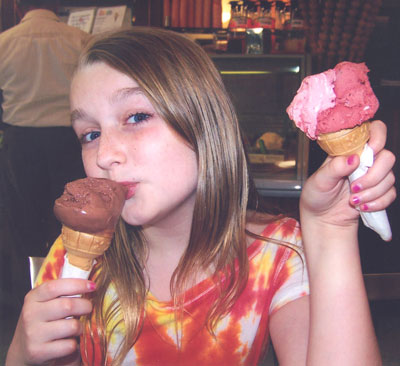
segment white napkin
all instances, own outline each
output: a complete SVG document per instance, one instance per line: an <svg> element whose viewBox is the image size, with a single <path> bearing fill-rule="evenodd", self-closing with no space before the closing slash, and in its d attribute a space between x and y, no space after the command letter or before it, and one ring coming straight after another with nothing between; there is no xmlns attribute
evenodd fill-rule
<svg viewBox="0 0 400 366"><path fill-rule="evenodd" d="M382 211L368 212L360 212L362 220L364 225L378 233L384 241L389 241L392 237L391 227L390 226L387 215L386 210L380 210ZM368 168L372 167L374 160L373 150L366 144L364 148L363 152L360 157L360 164L358 168L349 176L350 183L367 173Z"/></svg>
<svg viewBox="0 0 400 366"><path fill-rule="evenodd" d="M71 278L88 279L94 264L97 263L95 259L93 262L92 268L88 271L83 270L80 268L73 265L69 262L67 254L65 254L64 259L64 263L61 274L61 278ZM81 297L81 295L71 295L69 296L65 296L68 297ZM65 319L70 319L74 317L70 316Z"/></svg>
<svg viewBox="0 0 400 366"><path fill-rule="evenodd" d="M88 271L82 270L81 268L74 266L73 265L69 263L67 254L65 254L64 259L64 264L62 269L61 278L71 278L88 279L91 271L91 269Z"/></svg>

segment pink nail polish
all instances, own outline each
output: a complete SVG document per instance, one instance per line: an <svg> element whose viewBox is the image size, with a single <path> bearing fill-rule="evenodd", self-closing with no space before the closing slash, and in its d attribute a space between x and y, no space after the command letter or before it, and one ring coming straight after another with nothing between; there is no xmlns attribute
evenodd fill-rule
<svg viewBox="0 0 400 366"><path fill-rule="evenodd" d="M361 186L358 184L356 184L352 186L352 191L355 193L357 193L361 191Z"/></svg>
<svg viewBox="0 0 400 366"><path fill-rule="evenodd" d="M367 204L363 204L362 206L361 204L361 210L364 211L368 211L369 208Z"/></svg>
<svg viewBox="0 0 400 366"><path fill-rule="evenodd" d="M356 196L352 198L352 202L356 205L357 205L361 202L360 201L359 197Z"/></svg>
<svg viewBox="0 0 400 366"><path fill-rule="evenodd" d="M353 165L355 157L354 153L353 155L349 156L347 160L348 165Z"/></svg>
<svg viewBox="0 0 400 366"><path fill-rule="evenodd" d="M96 288L96 284L93 282L91 281L87 283L87 286L90 291L94 291Z"/></svg>

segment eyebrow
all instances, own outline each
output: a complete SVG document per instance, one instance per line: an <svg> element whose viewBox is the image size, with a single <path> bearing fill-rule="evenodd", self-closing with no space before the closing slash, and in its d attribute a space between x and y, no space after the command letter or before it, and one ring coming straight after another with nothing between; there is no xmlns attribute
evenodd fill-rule
<svg viewBox="0 0 400 366"><path fill-rule="evenodd" d="M118 90L111 95L110 100L113 104L114 103L118 102L132 95L139 94L143 94L142 89L139 87L132 87L130 88L123 88ZM72 126L76 120L80 119L84 119L88 120L91 119L89 115L84 111L78 108L78 109L73 110L71 113L71 120Z"/></svg>
<svg viewBox="0 0 400 366"><path fill-rule="evenodd" d="M76 109L71 112L71 117L70 117L72 126L74 124L76 120L83 119L87 119L91 118L82 110L80 109Z"/></svg>
<svg viewBox="0 0 400 366"><path fill-rule="evenodd" d="M110 100L113 104L114 103L118 102L132 95L139 94L143 94L143 92L141 88L139 87L131 87L127 88L123 88L118 90L111 95Z"/></svg>

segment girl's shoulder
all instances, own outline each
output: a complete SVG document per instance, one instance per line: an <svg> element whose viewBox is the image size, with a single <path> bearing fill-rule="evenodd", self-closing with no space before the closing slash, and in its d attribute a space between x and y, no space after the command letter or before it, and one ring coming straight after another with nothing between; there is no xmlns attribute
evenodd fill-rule
<svg viewBox="0 0 400 366"><path fill-rule="evenodd" d="M299 222L293 218L285 216L271 216L271 215L249 212L246 225L247 243L248 246L252 244L256 239L262 239L266 240L270 239L288 242L296 245L301 239L301 231Z"/></svg>

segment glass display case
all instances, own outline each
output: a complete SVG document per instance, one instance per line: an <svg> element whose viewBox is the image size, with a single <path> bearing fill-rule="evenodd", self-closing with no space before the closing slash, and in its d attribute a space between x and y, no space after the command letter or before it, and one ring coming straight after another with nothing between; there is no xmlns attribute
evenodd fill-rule
<svg viewBox="0 0 400 366"><path fill-rule="evenodd" d="M309 73L310 64L306 55L212 55L213 60L221 74L227 89L230 94L238 114L249 156L251 170L259 192L263 195L271 196L294 197L299 196L304 182L307 176L309 141L287 116L286 109L300 85L303 78Z"/></svg>

